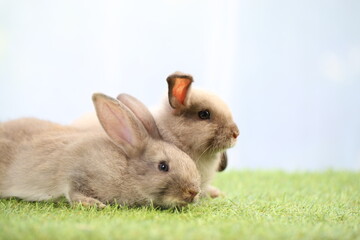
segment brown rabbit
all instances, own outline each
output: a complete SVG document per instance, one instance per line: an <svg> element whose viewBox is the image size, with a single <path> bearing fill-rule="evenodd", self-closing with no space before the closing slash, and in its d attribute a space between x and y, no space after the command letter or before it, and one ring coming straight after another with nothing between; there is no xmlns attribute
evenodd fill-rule
<svg viewBox="0 0 360 240"><path fill-rule="evenodd" d="M93 94L93 100L98 118L103 128L81 129L57 124L36 119L21 119L7 122L0 124L0 197L17 197L31 201L45 200L65 196L70 203L78 202L84 205L95 205L103 208L108 203L116 203L129 206L140 205L153 205L163 207L182 206L197 200L200 189L200 177L195 165L190 157L173 145L161 140L151 115L143 104L137 103L138 109L143 109L140 121L126 106L116 100L101 94ZM141 121L146 122L144 126Z"/></svg>
<svg viewBox="0 0 360 240"><path fill-rule="evenodd" d="M207 193L212 197L218 197L221 193L219 190L209 185L216 171L225 169L227 159L225 149L233 147L239 134L238 126L233 121L231 112L225 103L217 96L206 91L190 88L193 81L192 75L177 72L167 77L168 87L168 99L164 102L162 107L153 113L156 122L161 135L165 141L172 143L185 152L194 160L201 176L201 188L203 194ZM121 94L117 99L122 99Z"/></svg>
<svg viewBox="0 0 360 240"><path fill-rule="evenodd" d="M212 197L217 197L222 193L217 189L209 185L217 171L221 171L225 169L227 165L227 156L225 150L235 145L239 131L233 120L232 115L227 105L217 96L209 92L190 88L193 81L192 75L177 72L167 77L168 89L168 97L156 111L152 112L161 135L165 141L172 143L185 152L194 160L201 175L201 183L202 195L209 195ZM100 125L94 114L90 113L74 121L73 126L84 128L93 128ZM125 94L120 94L117 98L135 112L137 108L128 104L126 100L132 98Z"/></svg>

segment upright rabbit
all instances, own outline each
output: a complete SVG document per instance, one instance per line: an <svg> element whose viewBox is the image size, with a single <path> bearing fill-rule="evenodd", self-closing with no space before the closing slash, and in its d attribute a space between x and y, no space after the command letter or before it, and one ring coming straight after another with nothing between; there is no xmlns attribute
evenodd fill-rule
<svg viewBox="0 0 360 240"><path fill-rule="evenodd" d="M79 202L84 205L96 205L103 208L107 203L117 203L131 206L152 204L163 207L182 206L197 200L200 189L200 177L195 165L190 157L173 145L161 140L153 118L144 105L139 102L134 103L138 109L142 109L140 116L141 121L123 104L116 100L101 94L93 94L93 100L98 118L103 128L83 129L61 125L36 119L21 119L0 124L0 197L17 197L32 201L45 200L65 196L70 203Z"/></svg>
<svg viewBox="0 0 360 240"><path fill-rule="evenodd" d="M153 114L161 135L165 141L172 143L185 152L194 160L201 176L201 188L203 193L207 193L212 197L216 197L220 195L220 191L214 187L210 186L210 183L218 169L222 169L226 167L226 149L233 147L239 134L238 127L234 122L230 111L228 107L220 98L215 95L205 91L190 88L193 81L192 75L177 72L167 77L168 87L168 98L160 109ZM117 98L121 101L127 95L121 95Z"/></svg>

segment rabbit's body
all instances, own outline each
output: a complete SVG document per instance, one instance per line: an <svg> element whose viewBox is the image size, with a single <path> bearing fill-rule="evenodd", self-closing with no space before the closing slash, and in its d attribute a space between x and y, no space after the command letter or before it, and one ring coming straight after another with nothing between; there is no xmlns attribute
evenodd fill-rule
<svg viewBox="0 0 360 240"><path fill-rule="evenodd" d="M66 132L57 130L52 128L48 129L44 128L45 131L30 136L24 135L24 139L17 143L17 150L13 155L0 189L2 197L9 197L13 196L32 201L52 199L64 195L68 197L72 189L76 188L76 183L86 183L92 185L85 187L95 192L104 200L109 200L106 196L109 191L105 191L106 185L102 181L109 183L104 177L111 179L111 175L123 176L126 175L123 164L125 164L124 157L121 153L114 155L118 149L107 137L103 132L87 132L69 128ZM35 120L38 125L44 123L38 120ZM114 185L118 182L114 180Z"/></svg>
<svg viewBox="0 0 360 240"><path fill-rule="evenodd" d="M199 191L199 176L195 166L189 157L174 146L161 140L148 137L144 127L139 124L138 120L134 122L130 121L131 128L127 129L122 126L124 119L119 119L119 115L114 118L108 116L116 108L110 107L112 110L99 114L111 119L103 123L105 131L101 128L85 129L63 126L35 119L29 119L10 121L1 125L0 141L1 159L0 197L17 197L32 201L45 200L64 196L71 202L81 202L82 204L104 206L103 204L116 202L120 204L133 205L147 205L152 204L167 207L186 204L193 201ZM159 170L158 164L165 161L171 170L165 172ZM26 130L26 126L37 125L35 130ZM2 141L9 141L10 150L5 154L8 142L3 145ZM119 132L123 135L121 139L117 139ZM114 123L122 125L118 127L112 127ZM139 128L140 130L132 132L132 128ZM105 103L105 108L110 106L110 103ZM126 115L131 111L125 109Z"/></svg>
<svg viewBox="0 0 360 240"><path fill-rule="evenodd" d="M36 135L44 132L51 128L52 130L61 128L61 125L56 124L46 121L44 121L32 118L24 118L6 122L0 124L0 153L2 153L0 160L0 188L1 186L1 180L5 173L5 171L16 154L19 150L19 146L24 142L29 141Z"/></svg>

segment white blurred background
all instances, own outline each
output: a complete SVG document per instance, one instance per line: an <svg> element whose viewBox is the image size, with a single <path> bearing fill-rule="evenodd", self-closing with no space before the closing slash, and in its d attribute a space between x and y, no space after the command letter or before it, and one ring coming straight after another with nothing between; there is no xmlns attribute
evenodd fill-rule
<svg viewBox="0 0 360 240"><path fill-rule="evenodd" d="M333 169L360 170L360 0L268 0L223 0L136 0L132 1L88 0L0 0L0 122L26 116L31 116L67 124L84 113L93 111L91 96L92 92L102 92L114 96L121 92L132 94L150 106L156 106L167 92L166 76L177 70L192 74L195 80L194 87L203 88L219 94L230 106L241 132L237 146L229 151L230 167L244 169L320 170Z"/></svg>

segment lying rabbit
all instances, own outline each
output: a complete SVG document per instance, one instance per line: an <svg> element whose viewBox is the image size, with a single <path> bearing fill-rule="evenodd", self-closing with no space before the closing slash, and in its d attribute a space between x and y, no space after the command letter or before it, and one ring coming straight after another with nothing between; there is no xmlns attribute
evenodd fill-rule
<svg viewBox="0 0 360 240"><path fill-rule="evenodd" d="M94 94L93 99L98 119L103 128L81 129L57 124L36 119L21 119L7 122L0 124L0 197L17 197L31 201L45 200L65 196L70 203L80 203L84 205L103 207L108 203L116 203L129 206L140 205L153 205L162 207L183 206L198 199L200 188L200 177L195 165L190 157L173 145L161 140L154 121L150 113L144 105L135 99L134 106L141 110L140 115L141 121L123 104L116 100L101 94Z"/></svg>

